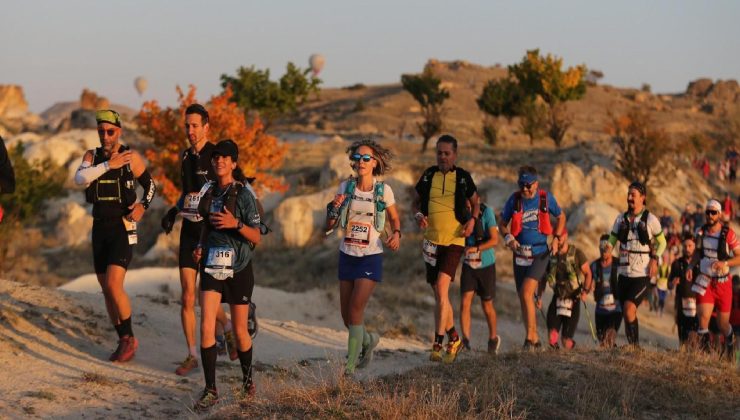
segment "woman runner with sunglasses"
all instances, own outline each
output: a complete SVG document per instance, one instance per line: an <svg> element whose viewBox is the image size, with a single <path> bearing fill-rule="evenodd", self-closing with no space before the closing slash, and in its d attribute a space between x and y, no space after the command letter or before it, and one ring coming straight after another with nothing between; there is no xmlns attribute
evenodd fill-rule
<svg viewBox="0 0 740 420"><path fill-rule="evenodd" d="M379 341L379 336L375 333L368 333L363 324L365 307L375 287L382 279L382 261L383 243L381 236L387 215L392 232L384 243L392 250L398 250L401 236L400 221L391 187L375 178L390 170L391 152L373 140L362 140L354 143L347 149L356 176L342 182L333 201L327 205L327 231L332 231L338 224L345 232L340 247L338 269L338 277L340 281L340 295L341 313L345 326L349 329L348 346L348 356L345 369L345 375L352 375L356 368L364 368L371 360L373 351Z"/></svg>
<svg viewBox="0 0 740 420"><path fill-rule="evenodd" d="M204 194L198 206L198 212L206 222L202 228L201 239L193 254L193 258L196 263L203 259L200 265L201 281L201 358L205 379L205 389L195 405L195 411L205 410L218 402L215 373L217 354L215 331L216 327L216 315L222 302L230 304L233 328L236 338L237 352L243 374L242 395L254 395L255 389L252 379L252 343L247 326L247 322L254 283L251 261L254 247L260 243L260 217L256 200L250 189L234 178L238 157L238 148L232 140L222 140L212 150L212 164L217 180Z"/></svg>

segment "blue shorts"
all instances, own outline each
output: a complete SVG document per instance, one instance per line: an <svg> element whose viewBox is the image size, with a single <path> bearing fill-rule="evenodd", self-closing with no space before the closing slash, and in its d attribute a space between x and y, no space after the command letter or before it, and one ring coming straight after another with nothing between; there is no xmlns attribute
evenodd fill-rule
<svg viewBox="0 0 740 420"><path fill-rule="evenodd" d="M538 282L543 281L549 265L549 252L546 251L533 257L532 265L528 266L523 266L517 265L515 261L513 262L514 266L514 274L517 293L519 292L525 279L530 278L537 280Z"/></svg>
<svg viewBox="0 0 740 420"><path fill-rule="evenodd" d="M382 253L359 257L349 255L339 251L338 276L339 280L351 281L364 278L372 280L379 283L382 281L382 269L383 255Z"/></svg>

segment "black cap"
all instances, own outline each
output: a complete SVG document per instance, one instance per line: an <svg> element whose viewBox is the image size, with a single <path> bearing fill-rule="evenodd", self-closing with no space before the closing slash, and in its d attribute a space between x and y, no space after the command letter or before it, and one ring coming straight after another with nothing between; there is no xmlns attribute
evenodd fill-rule
<svg viewBox="0 0 740 420"><path fill-rule="evenodd" d="M646 188L644 184L638 181L634 181L630 184L628 189L635 189L639 191L642 195L646 195Z"/></svg>
<svg viewBox="0 0 740 420"><path fill-rule="evenodd" d="M229 139L225 139L218 142L215 146L212 152L212 157L221 156L230 156L235 163L238 159L238 148L236 144L233 140Z"/></svg>

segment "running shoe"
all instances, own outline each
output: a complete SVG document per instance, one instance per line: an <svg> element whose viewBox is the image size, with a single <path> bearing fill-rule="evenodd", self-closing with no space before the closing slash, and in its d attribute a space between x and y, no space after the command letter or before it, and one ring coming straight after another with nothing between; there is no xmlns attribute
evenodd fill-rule
<svg viewBox="0 0 740 420"><path fill-rule="evenodd" d="M258 323L256 315L256 305L254 302L250 302L249 306L248 325L248 332L251 338L254 339L258 332Z"/></svg>
<svg viewBox="0 0 740 420"><path fill-rule="evenodd" d="M211 407L218 403L219 398L216 390L214 389L204 388L201 396L198 400L194 405L194 411L201 412L207 410Z"/></svg>
<svg viewBox="0 0 740 420"><path fill-rule="evenodd" d="M233 330L224 333L226 344L227 351L229 355L230 360L234 361L234 360L238 359L237 346Z"/></svg>
<svg viewBox="0 0 740 420"><path fill-rule="evenodd" d="M522 350L527 351L534 351L539 350L541 347L540 341L535 343L528 339L526 339L522 348Z"/></svg>
<svg viewBox="0 0 740 420"><path fill-rule="evenodd" d="M497 335L494 339L489 339L488 342L488 353L490 354L497 355L501 344L501 340L500 336Z"/></svg>
<svg viewBox="0 0 740 420"><path fill-rule="evenodd" d="M357 368L364 368L372 361L373 357L373 350L377 347L380 338L378 334L374 332L369 333L370 341L367 345L363 345L363 347L357 363Z"/></svg>
<svg viewBox="0 0 740 420"><path fill-rule="evenodd" d="M116 361L122 363L127 362L134 358L136 351L138 348L138 341L136 337L132 336L125 336L121 338L122 343L122 347L119 353L118 358Z"/></svg>
<svg viewBox="0 0 740 420"><path fill-rule="evenodd" d="M434 362L438 362L442 361L443 345L435 342L433 345L430 357L430 360Z"/></svg>
<svg viewBox="0 0 740 420"><path fill-rule="evenodd" d="M250 398L254 396L256 392L256 387L253 381L251 379L245 383L242 384L239 395L241 399L248 398Z"/></svg>
<svg viewBox="0 0 740 420"><path fill-rule="evenodd" d="M456 358L457 354L459 353L462 348L462 340L458 339L448 342L446 351L443 355L443 363L448 364L453 363Z"/></svg>
<svg viewBox="0 0 740 420"><path fill-rule="evenodd" d="M217 352L218 356L224 356L227 354L226 350L226 346L225 339L223 335L217 335L216 338Z"/></svg>
<svg viewBox="0 0 740 420"><path fill-rule="evenodd" d="M186 359L181 363L175 371L176 374L180 376L184 376L194 369L198 367L198 362L197 358L189 354Z"/></svg>
<svg viewBox="0 0 740 420"><path fill-rule="evenodd" d="M616 330L612 328L609 328L606 333L606 335L604 341L604 347L609 348L614 348L617 346L616 342L617 334Z"/></svg>
<svg viewBox="0 0 740 420"><path fill-rule="evenodd" d="M120 354L123 347L123 338L119 338L116 350L109 356L109 361L114 362L118 360Z"/></svg>
<svg viewBox="0 0 740 420"><path fill-rule="evenodd" d="M463 349L467 351L471 351L471 348L470 343L468 338L462 338L462 343Z"/></svg>

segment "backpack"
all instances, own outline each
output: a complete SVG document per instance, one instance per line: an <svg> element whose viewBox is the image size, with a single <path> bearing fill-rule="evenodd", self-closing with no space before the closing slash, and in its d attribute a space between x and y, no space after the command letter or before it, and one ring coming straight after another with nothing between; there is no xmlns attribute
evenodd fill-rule
<svg viewBox="0 0 740 420"><path fill-rule="evenodd" d="M470 179L472 184L472 179L467 171L459 167L455 167L456 178L456 182L454 202L454 211L456 220L461 224L467 223L472 216L466 206L467 196L466 194L469 188L475 188L475 185L469 186L467 180ZM433 166L425 170L419 182L415 188L420 197L420 212L428 217L428 211L430 195L433 177L439 170L438 166Z"/></svg>
<svg viewBox="0 0 740 420"><path fill-rule="evenodd" d="M577 295L583 285L582 273L575 260L576 253L576 249L572 244L569 248L565 257L568 277L567 279L562 278L558 278L558 264L563 256L559 254L551 256L549 270L547 278L548 283L553 290L556 297L563 299L571 298Z"/></svg>
<svg viewBox="0 0 740 420"><path fill-rule="evenodd" d="M540 189L539 192L538 219L538 231L544 235L552 235L553 229L550 222L549 211L547 204L547 191ZM513 215L512 216L510 233L515 237L519 235L523 228L523 211L522 196L520 191L516 191L514 195Z"/></svg>
<svg viewBox="0 0 740 420"><path fill-rule="evenodd" d="M381 181L379 181L374 183L373 192L373 202L376 204L373 213L373 224L376 231L381 232L383 231L385 225L386 213L386 204L383 199L385 183ZM347 182L345 187L344 194L346 197L342 203L339 210L339 223L342 228L346 228L349 217L349 208L355 192L357 181L355 177L350 177Z"/></svg>
<svg viewBox="0 0 740 420"><path fill-rule="evenodd" d="M638 239L641 245L648 245L650 241L647 224L649 213L648 209L644 209L637 227L637 233ZM628 236L632 226L629 219L629 212L625 212L623 215L623 219L618 228L617 237L622 244L626 244L628 240Z"/></svg>
<svg viewBox="0 0 740 420"><path fill-rule="evenodd" d="M729 224L722 224L722 227L718 241L717 256L718 261L727 261L730 257L727 250L727 238L729 230ZM706 257L705 253L705 249L703 243L704 236L704 232L707 232L709 226L705 224L701 230L700 241L702 252L702 258Z"/></svg>

